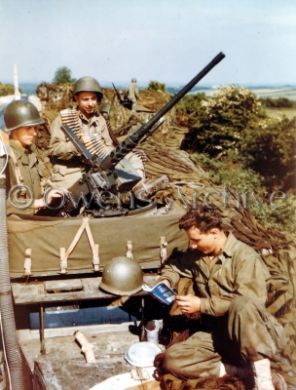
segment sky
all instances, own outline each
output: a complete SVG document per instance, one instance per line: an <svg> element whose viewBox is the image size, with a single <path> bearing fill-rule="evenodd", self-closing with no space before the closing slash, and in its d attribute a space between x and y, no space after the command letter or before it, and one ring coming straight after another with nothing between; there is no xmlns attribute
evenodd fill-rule
<svg viewBox="0 0 296 390"><path fill-rule="evenodd" d="M265 85L296 84L296 0L33 0L0 0L0 46L2 50L0 64L0 82L13 82L13 64L17 64L20 82L51 82L58 68L66 66L71 70L73 79L88 75L97 78L103 85L112 82L128 82L132 77L136 77L140 85L155 80L173 85L185 84L221 51L226 55L225 59L212 70L201 83L205 85L222 85L226 84Z"/></svg>

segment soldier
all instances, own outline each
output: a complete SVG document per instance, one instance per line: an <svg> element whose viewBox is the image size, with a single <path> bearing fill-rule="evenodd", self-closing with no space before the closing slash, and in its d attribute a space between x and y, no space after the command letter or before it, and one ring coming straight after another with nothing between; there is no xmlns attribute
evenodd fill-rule
<svg viewBox="0 0 296 390"><path fill-rule="evenodd" d="M137 84L137 80L134 78L132 78L128 90L128 98L132 103L132 108L131 106L132 112L135 112L136 110L137 100L139 100L139 92Z"/></svg>
<svg viewBox="0 0 296 390"><path fill-rule="evenodd" d="M34 151L34 139L36 135L36 127L44 123L44 121L40 116L38 111L32 103L25 101L14 101L6 107L4 114L4 119L6 130L9 135L9 160L7 176L8 178L8 186L10 193L8 204L8 212L15 212L20 213L33 214L46 207L52 202L53 198L60 197L61 195L60 191L50 191L46 197L42 196L43 192L41 182L44 175L47 171L42 162L39 161Z"/></svg>
<svg viewBox="0 0 296 390"><path fill-rule="evenodd" d="M267 299L267 282L270 276L260 256L252 248L238 240L223 228L221 214L217 209L202 206L186 213L179 221L179 227L186 232L191 250L180 258L168 262L162 272L162 277L169 286L176 287L181 274L187 273L192 279L194 294L176 296L176 303L183 315L195 318L196 331L185 341L169 346L164 355L163 366L166 371L180 378L197 378L209 375L222 376L226 373L234 376L253 377L258 390L274 390L271 376L270 361L285 344L283 329L276 319L268 313L265 307Z"/></svg>
<svg viewBox="0 0 296 390"><path fill-rule="evenodd" d="M51 132L50 153L53 164L53 173L52 180L55 187L57 187L69 189L77 183L82 176L84 169L80 154L70 140L68 140L60 127L65 124L72 128L87 148L95 149L95 154L102 160L114 150L115 145L109 133L106 121L100 111L100 107L103 96L102 90L97 80L91 77L82 77L74 84L73 96L76 106L74 109L68 109L62 110L58 116L53 122L51 128ZM133 173L144 179L144 168L141 159L132 153L129 153L124 159L126 164L132 167ZM117 166L122 163L121 161Z"/></svg>

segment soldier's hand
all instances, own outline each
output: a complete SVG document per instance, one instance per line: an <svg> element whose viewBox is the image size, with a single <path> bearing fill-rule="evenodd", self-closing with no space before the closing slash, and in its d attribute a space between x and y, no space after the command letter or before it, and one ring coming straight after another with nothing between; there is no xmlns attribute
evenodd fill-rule
<svg viewBox="0 0 296 390"><path fill-rule="evenodd" d="M65 191L61 190L58 190L54 189L50 191L49 192L47 198L48 203L50 203L56 198L60 198L64 195Z"/></svg>
<svg viewBox="0 0 296 390"><path fill-rule="evenodd" d="M167 287L172 288L171 285L170 281L166 279L162 279L161 282L167 286Z"/></svg>
<svg viewBox="0 0 296 390"><path fill-rule="evenodd" d="M46 206L51 204L54 200L55 199L64 197L69 192L65 189L58 189L52 188L54 189L50 189L46 190L43 197L44 205L43 207L47 207Z"/></svg>
<svg viewBox="0 0 296 390"><path fill-rule="evenodd" d="M66 192L63 190L51 189L49 189L45 191L42 198L38 199L35 200L34 203L33 207L36 209L40 209L48 207L52 202L54 199L61 198Z"/></svg>
<svg viewBox="0 0 296 390"><path fill-rule="evenodd" d="M178 295L176 298L176 302L182 313L183 314L187 315L195 313L200 313L201 305L201 301L199 297L192 295Z"/></svg>

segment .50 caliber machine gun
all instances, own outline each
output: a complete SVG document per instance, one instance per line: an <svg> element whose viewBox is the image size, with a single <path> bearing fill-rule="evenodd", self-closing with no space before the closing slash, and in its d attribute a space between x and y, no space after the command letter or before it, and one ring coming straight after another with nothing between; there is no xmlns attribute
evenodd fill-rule
<svg viewBox="0 0 296 390"><path fill-rule="evenodd" d="M80 184L84 186L80 188L80 201L87 199L87 203L84 201L85 210L97 217L102 216L127 214L129 210L135 208L135 203L130 201L128 205L123 205L119 197L120 194L129 192L141 178L130 171L116 167L118 163L142 141L155 131L163 121L163 116L213 68L226 56L221 52L207 65L167 103L146 123L129 136L114 149L103 161L93 154L84 146L70 127L66 125L62 126L64 132L83 157L87 167ZM85 191L89 193L85 199ZM108 207L106 207L106 199L108 199Z"/></svg>

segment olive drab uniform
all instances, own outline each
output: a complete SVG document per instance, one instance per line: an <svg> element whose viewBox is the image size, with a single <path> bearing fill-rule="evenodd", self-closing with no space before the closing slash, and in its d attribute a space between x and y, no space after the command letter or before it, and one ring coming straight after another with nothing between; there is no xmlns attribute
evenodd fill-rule
<svg viewBox="0 0 296 390"><path fill-rule="evenodd" d="M7 178L8 185L7 186L9 191L15 186L20 185L18 186L25 185L30 189L31 193L30 195L26 190L25 197L29 200L32 196L32 201L41 198L42 194L42 180L46 171L46 169L36 156L33 150L33 146L25 149L20 145L18 141L10 140L9 143L9 154L10 154L8 167ZM17 203L11 202L8 198L8 214L15 213L19 213L34 214L35 210L31 207L22 208L18 207Z"/></svg>
<svg viewBox="0 0 296 390"><path fill-rule="evenodd" d="M135 111L136 109L136 105L137 101L139 98L139 92L137 84L135 79L133 79L130 84L128 90L128 98L132 103L132 111Z"/></svg>
<svg viewBox="0 0 296 390"><path fill-rule="evenodd" d="M283 329L276 319L268 313L265 307L267 299L267 285L270 275L261 258L252 248L238 240L230 232L222 252L210 270L208 266L209 257L205 255L196 256L192 257L192 252L170 261L165 266L162 272L162 277L169 280L172 286L176 286L182 274L192 277L194 291L201 300L201 316L196 325L196 332L185 341L173 345L166 350L164 363L167 370L177 377L196 378L201 376L214 375L218 376L222 360L237 365L265 358L273 359L278 350L283 348L285 342Z"/></svg>
<svg viewBox="0 0 296 390"><path fill-rule="evenodd" d="M53 170L51 180L53 187L58 188L70 189L76 183L81 179L84 169L80 154L70 140L69 141L60 127L67 122L67 116L74 117L74 121L78 123L80 139L86 146L88 141L91 143L93 139L101 152L98 157L102 160L115 148L112 140L109 134L107 125L105 120L101 114L95 114L89 119L84 116L79 110L71 109L62 110L58 117L53 122L51 128L51 138L49 152L53 166ZM144 168L141 159L132 153L129 153L125 158L130 164L135 172L142 178L144 178ZM120 161L117 166L122 163Z"/></svg>

